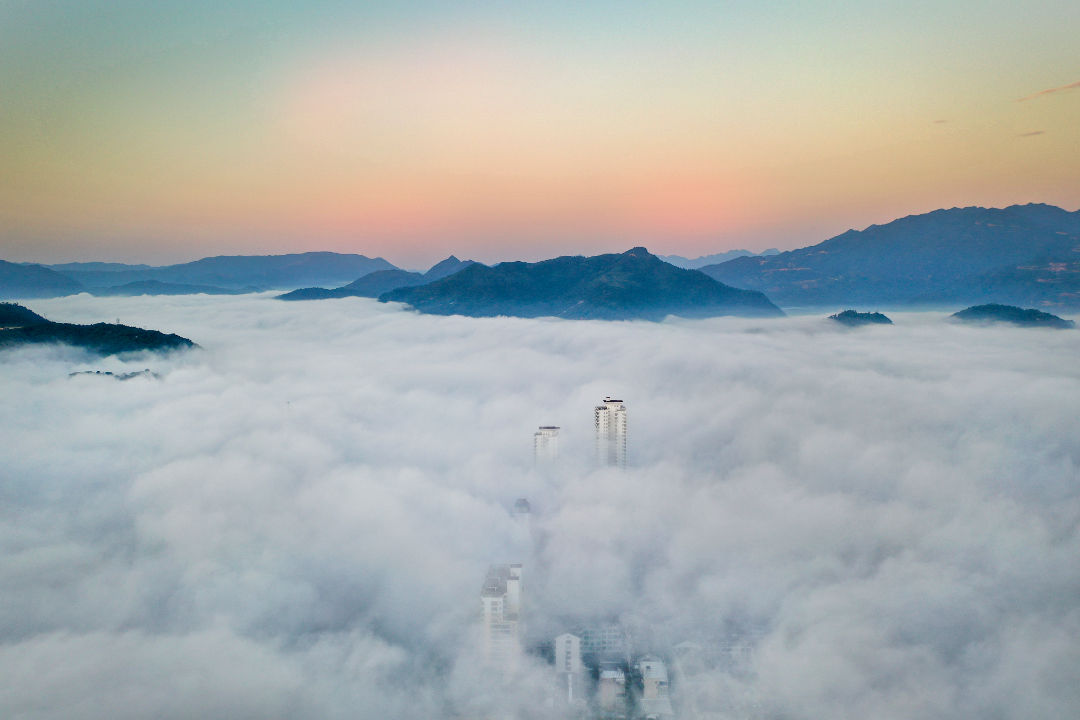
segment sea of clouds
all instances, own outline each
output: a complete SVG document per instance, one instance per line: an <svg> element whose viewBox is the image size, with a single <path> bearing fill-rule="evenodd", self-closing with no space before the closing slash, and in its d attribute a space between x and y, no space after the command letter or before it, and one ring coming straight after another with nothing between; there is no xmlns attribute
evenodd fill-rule
<svg viewBox="0 0 1080 720"><path fill-rule="evenodd" d="M672 686L681 718L1076 718L1080 710L1080 332L957 326L940 314L894 314L895 326L848 330L816 317L620 323L423 316L363 298L288 304L261 295L232 297L70 298L26 303L53 321L119 321L189 336L203 349L175 355L96 360L71 349L37 348L0 355L0 717L21 719L550 717L548 668L528 658L509 687L481 669L476 650L480 584L489 563L524 561L531 641L556 632L567 617L614 617L636 630L639 641L683 658ZM592 407L608 393L629 404L630 468L624 472L592 467ZM553 469L533 468L532 433L541 423L562 425L561 462ZM530 540L509 512L517 497L528 497L535 511ZM124 381L71 371L145 369L161 375Z"/></svg>

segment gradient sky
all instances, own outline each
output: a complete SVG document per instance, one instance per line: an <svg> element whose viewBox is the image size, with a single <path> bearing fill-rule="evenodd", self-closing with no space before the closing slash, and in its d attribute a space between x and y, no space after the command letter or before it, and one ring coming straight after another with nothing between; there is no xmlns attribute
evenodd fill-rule
<svg viewBox="0 0 1080 720"><path fill-rule="evenodd" d="M801 247L846 230L940 207L1044 201L1076 210L1080 202L1080 3L980 1L880 3L399 2L127 2L0 0L0 258L21 261L108 260L170 262L217 254L332 250L380 255L398 264L420 267L451 253L487 261L621 250L640 243L657 252L695 255L737 247Z"/></svg>

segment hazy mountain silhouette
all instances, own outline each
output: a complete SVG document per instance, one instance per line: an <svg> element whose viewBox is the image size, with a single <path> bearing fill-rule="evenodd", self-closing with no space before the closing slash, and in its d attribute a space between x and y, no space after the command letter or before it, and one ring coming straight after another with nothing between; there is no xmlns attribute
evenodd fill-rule
<svg viewBox="0 0 1080 720"><path fill-rule="evenodd" d="M132 282L153 280L164 283L210 286L228 289L271 289L292 288L311 285L333 285L345 283L372 272L396 268L392 264L381 258L370 258L363 255L326 252L309 252L296 254L253 256L222 256L205 258L188 263L159 267L133 266L125 268L110 267L104 270L92 263L87 268L73 267L73 263L64 264L62 273L90 288L114 287Z"/></svg>
<svg viewBox="0 0 1080 720"><path fill-rule="evenodd" d="M997 209L974 207L943 210L908 217L860 231L851 230L817 245L768 257L745 257L702 268L702 272L733 286L762 291L784 306L807 306L849 303L932 304L997 300L1022 304L1044 304L1072 307L1080 306L1080 212L1069 212L1054 206L1033 204Z"/></svg>
<svg viewBox="0 0 1080 720"><path fill-rule="evenodd" d="M685 269L700 269L707 266L724 262L740 257L756 256L768 256L778 254L780 250L771 248L758 253L743 249L735 249L719 253L690 258L678 255L663 255L657 256L666 262Z"/></svg>
<svg viewBox="0 0 1080 720"><path fill-rule="evenodd" d="M237 289L230 289L213 286L163 282L156 280L145 280L143 281L135 281L112 287L92 289L92 294L99 296L128 296L151 295L173 295L204 294L211 295L238 294L255 291L255 288Z"/></svg>
<svg viewBox="0 0 1080 720"><path fill-rule="evenodd" d="M452 255L422 274L398 269L378 271L364 276L342 287L330 289L317 287L300 289L281 295L278 299L289 301L327 299L349 297L368 297L375 298L394 289L420 285L449 276L474 263L472 260L462 261Z"/></svg>
<svg viewBox="0 0 1080 720"><path fill-rule="evenodd" d="M475 263L473 260L460 260L452 254L450 256L434 265L427 271L423 275L425 282L431 282L454 274Z"/></svg>
<svg viewBox="0 0 1080 720"><path fill-rule="evenodd" d="M506 262L491 267L475 264L443 279L421 286L397 289L380 296L380 301L405 302L423 313L456 314L481 317L502 315L528 317L553 316L568 318L627 319L636 318L657 320L669 315L696 317L724 315L778 316L784 314L761 293L730 288L697 271L676 268L639 247L624 253L590 257L566 256L536 263Z"/></svg>
<svg viewBox="0 0 1080 720"><path fill-rule="evenodd" d="M0 260L0 299L47 298L75 294L85 290L82 284L62 274L40 265L12 263Z"/></svg>
<svg viewBox="0 0 1080 720"><path fill-rule="evenodd" d="M131 264L115 262L85 261L81 262L73 262L45 265L50 269L61 273L70 272L111 272L124 271L147 270L153 269L154 266L143 264Z"/></svg>
<svg viewBox="0 0 1080 720"><path fill-rule="evenodd" d="M1019 307L999 304L985 304L967 308L952 315L954 319L968 323L976 324L1006 323L1028 327L1046 327L1063 329L1075 327L1075 323L1052 314L1033 309L1024 309Z"/></svg>

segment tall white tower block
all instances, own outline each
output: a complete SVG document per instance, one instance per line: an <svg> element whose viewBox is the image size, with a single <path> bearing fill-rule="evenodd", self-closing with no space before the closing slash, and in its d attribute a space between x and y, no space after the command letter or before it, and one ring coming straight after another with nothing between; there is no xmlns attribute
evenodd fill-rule
<svg viewBox="0 0 1080 720"><path fill-rule="evenodd" d="M623 401L609 396L604 398L603 403L595 407L594 415L595 421L597 458L600 466L610 466L625 468L627 455L627 410Z"/></svg>

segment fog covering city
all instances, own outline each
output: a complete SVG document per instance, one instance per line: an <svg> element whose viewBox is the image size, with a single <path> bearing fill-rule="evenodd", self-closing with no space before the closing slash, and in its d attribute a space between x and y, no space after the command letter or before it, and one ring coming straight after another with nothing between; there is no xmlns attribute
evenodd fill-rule
<svg viewBox="0 0 1080 720"><path fill-rule="evenodd" d="M547 717L551 667L530 655L510 685L486 673L478 661L479 588L488 564L525 563L524 609L529 637L559 630L560 617L615 617L662 653L681 643L742 649L738 662L712 657L671 680L680 718L1072 718L1080 714L1080 511L1076 414L1080 404L1080 333L951 324L944 313L889 313L897 325L849 330L814 316L630 323L423 316L365 299L288 304L263 296L99 298L82 296L26 303L53 320L73 322L119 321L191 337L203 349L169 356L92 359L69 347L10 351L0 374L0 475L0 716L25 718L144 718ZM592 407L607 394L623 398L629 414L629 468L592 467ZM532 432L544 423L562 426L560 461L550 472L533 467ZM533 505L533 539L524 538L510 511L519 496ZM161 375L124 381L69 373L81 370L139 371L145 367Z"/></svg>

